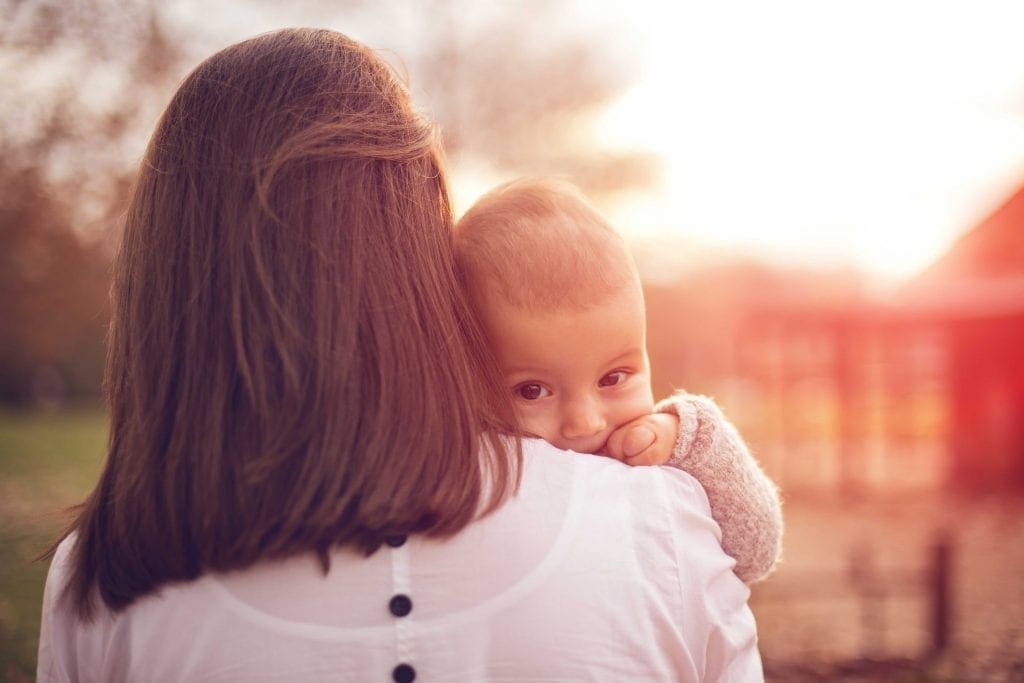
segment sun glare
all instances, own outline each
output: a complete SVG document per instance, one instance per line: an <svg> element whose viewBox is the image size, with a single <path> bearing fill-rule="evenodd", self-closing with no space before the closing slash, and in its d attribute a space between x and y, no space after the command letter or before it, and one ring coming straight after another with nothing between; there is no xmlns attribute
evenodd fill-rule
<svg viewBox="0 0 1024 683"><path fill-rule="evenodd" d="M683 236L745 252L791 262L848 264L889 279L905 278L924 267L1024 180L1024 118L1020 100L1024 86L1024 59L1014 27L1024 25L1021 6L983 4L947 11L927 3L869 4L798 3L682 5L670 15L661 4L648 4L649 58L647 75L600 120L599 135L661 156L664 172L660 186L613 207L614 217L634 239Z"/></svg>

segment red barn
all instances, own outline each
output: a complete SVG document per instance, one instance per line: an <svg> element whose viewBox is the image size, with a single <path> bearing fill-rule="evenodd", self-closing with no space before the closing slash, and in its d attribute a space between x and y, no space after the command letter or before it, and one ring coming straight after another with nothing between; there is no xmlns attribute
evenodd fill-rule
<svg viewBox="0 0 1024 683"><path fill-rule="evenodd" d="M946 487L965 490L1024 489L1024 188L950 247L950 251L886 302L857 294L841 297L825 295L811 287L783 293L769 288L748 298L732 335L735 359L719 394L730 395L729 385L741 387L731 395L732 409L770 471L786 488L838 488L849 492L865 488Z"/></svg>
<svg viewBox="0 0 1024 683"><path fill-rule="evenodd" d="M948 346L947 369L950 414L949 431L950 483L956 487L987 488L1006 486L1024 488L1024 187L998 209L954 244L951 250L906 287L901 298L904 308L929 317L943 332Z"/></svg>

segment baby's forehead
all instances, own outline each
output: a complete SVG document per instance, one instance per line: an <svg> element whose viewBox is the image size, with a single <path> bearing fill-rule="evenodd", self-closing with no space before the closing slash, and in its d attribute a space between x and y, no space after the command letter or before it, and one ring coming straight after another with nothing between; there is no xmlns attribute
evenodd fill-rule
<svg viewBox="0 0 1024 683"><path fill-rule="evenodd" d="M638 280L626 279L612 286L606 281L593 280L588 286L580 286L569 289L554 287L547 283L535 283L528 287L510 287L508 283L490 280L477 290L474 296L477 306L490 315L503 315L513 310L517 315L532 317L538 321L590 311L603 311L606 316L644 316L643 292Z"/></svg>
<svg viewBox="0 0 1024 683"><path fill-rule="evenodd" d="M544 273L542 277L527 279L516 277L488 276L480 288L479 299L489 307L508 307L529 312L539 316L578 312L591 309L611 299L619 298L623 293L640 290L639 285L634 286L626 276L619 282L609 281L607 270L601 278L590 272L579 278L567 279L564 272Z"/></svg>
<svg viewBox="0 0 1024 683"><path fill-rule="evenodd" d="M462 259L464 268L476 287L494 291L510 304L533 309L581 308L598 302L619 293L639 286L636 271L630 254L622 241L614 232L570 222L561 218L487 236L477 242L470 258Z"/></svg>

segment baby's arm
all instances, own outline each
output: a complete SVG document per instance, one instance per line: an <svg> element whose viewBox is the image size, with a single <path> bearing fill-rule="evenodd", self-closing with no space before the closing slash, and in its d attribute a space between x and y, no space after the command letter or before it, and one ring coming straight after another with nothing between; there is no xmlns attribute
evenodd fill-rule
<svg viewBox="0 0 1024 683"><path fill-rule="evenodd" d="M682 392L656 405L656 414L641 417L617 430L608 441L609 454L629 464L666 464L686 471L699 481L707 493L712 515L722 530L722 546L726 553L736 559L735 572L745 583L752 583L764 578L775 566L781 553L782 524L781 505L776 487L760 468L736 430L725 418L715 403L707 398ZM677 417L678 429L671 430Z"/></svg>

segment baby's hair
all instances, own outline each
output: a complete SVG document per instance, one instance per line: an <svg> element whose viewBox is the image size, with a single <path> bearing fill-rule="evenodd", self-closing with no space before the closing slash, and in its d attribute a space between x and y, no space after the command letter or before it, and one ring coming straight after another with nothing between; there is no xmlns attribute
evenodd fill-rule
<svg viewBox="0 0 1024 683"><path fill-rule="evenodd" d="M572 183L558 178L543 177L520 179L501 185L484 195L459 221L455 234L456 257L461 276L473 298L496 294L511 306L527 310L584 309L605 300L611 295L638 282L634 263L622 239L605 218Z"/></svg>

